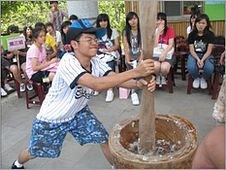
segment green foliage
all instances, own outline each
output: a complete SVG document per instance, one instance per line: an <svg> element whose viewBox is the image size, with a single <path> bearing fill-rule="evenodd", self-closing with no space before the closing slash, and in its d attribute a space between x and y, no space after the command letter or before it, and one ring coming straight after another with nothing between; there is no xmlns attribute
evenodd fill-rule
<svg viewBox="0 0 226 170"><path fill-rule="evenodd" d="M36 22L44 22L44 23L48 22L50 9L49 1L1 1L1 32L5 32L6 31L8 26L13 24L19 26L20 30L22 30L24 26L34 26ZM64 0L65 1L60 1L59 6L60 9L66 9L66 1Z"/></svg>
<svg viewBox="0 0 226 170"><path fill-rule="evenodd" d="M1 32L5 32L6 31L8 26L13 24L19 26L20 30L22 30L24 26L34 26L36 22L44 22L44 23L48 22L50 9L49 1L1 1ZM109 15L112 28L116 28L118 31L122 31L124 27L125 23L125 9L124 7L125 5L123 0L114 0L109 1L105 0L99 0L98 3L99 13L106 13ZM59 8L64 10L65 12L66 10L67 5L66 4L66 0L63 0L59 1Z"/></svg>
<svg viewBox="0 0 226 170"><path fill-rule="evenodd" d="M108 14L110 19L111 27L116 29L121 32L125 26L125 4L123 0L116 0L106 1L100 0L102 1L98 1L98 5L99 13L104 13Z"/></svg>

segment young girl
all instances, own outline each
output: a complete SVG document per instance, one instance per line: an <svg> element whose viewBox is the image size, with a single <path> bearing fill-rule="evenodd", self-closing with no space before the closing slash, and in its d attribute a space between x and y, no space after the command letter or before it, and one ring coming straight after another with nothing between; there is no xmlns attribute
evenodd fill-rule
<svg viewBox="0 0 226 170"><path fill-rule="evenodd" d="M155 46L154 50L153 55L155 62L154 61L155 67L155 72L157 76L156 79L156 84L158 84L160 86L166 84L166 76L169 72L170 68L173 63L174 57L173 58L174 46L174 38L175 36L173 28L167 26L167 17L165 13L159 12L157 15L157 26L156 31Z"/></svg>
<svg viewBox="0 0 226 170"><path fill-rule="evenodd" d="M28 78L35 82L40 83L42 83L52 81L56 71L57 63L57 58L52 58L54 59L48 60L46 58L46 51L44 46L46 33L45 32L41 27L38 27L33 30L33 32L34 44L32 44L27 53L26 60L26 71Z"/></svg>
<svg viewBox="0 0 226 170"><path fill-rule="evenodd" d="M24 36L25 40L25 48L24 50L20 50L19 52L20 56L22 56L24 58L24 62L21 66L22 69L26 79L28 80L28 78L26 74L26 54L28 50L31 46L33 43L32 31L32 27L30 26L25 26L23 30L23 32L22 36ZM28 83L27 85L27 89L29 90L33 90L33 87L31 83Z"/></svg>
<svg viewBox="0 0 226 170"><path fill-rule="evenodd" d="M210 78L214 70L214 66L213 61L211 61L213 57L211 56L214 40L214 33L208 29L212 28L211 27L210 23L209 18L206 14L200 14L195 21L195 25L194 29L189 35L188 39L190 55L189 54L188 59L187 66L189 74L193 77L194 81L193 82L193 87L196 88L202 87L200 88L205 89L207 88L207 84L206 80Z"/></svg>
<svg viewBox="0 0 226 170"><path fill-rule="evenodd" d="M191 31L192 33L192 31L194 28L195 23L195 19L201 14L200 11L199 7L197 6L199 5L195 5L195 6L191 8L191 13L189 26L187 28L187 37Z"/></svg>
<svg viewBox="0 0 226 170"><path fill-rule="evenodd" d="M61 30L60 30L62 42L64 46L66 43L66 34L68 31L69 27L72 23L69 21L64 21L61 26Z"/></svg>
<svg viewBox="0 0 226 170"><path fill-rule="evenodd" d="M190 33L190 31L191 33L194 28L195 21L197 17L197 14L191 14L190 18L190 22L188 23L190 23L188 27L187 28L187 37Z"/></svg>
<svg viewBox="0 0 226 170"><path fill-rule="evenodd" d="M116 63L116 61L119 57L119 52L118 54L119 46L119 35L117 31L117 30L111 28L111 27L108 14L100 14L97 16L96 25L97 28L101 27L102 28L106 28L107 32L106 33L99 41L98 57L103 61L107 63L110 68L114 71L115 71ZM113 90L112 88L107 90L106 100L104 101L109 102L113 101L114 95Z"/></svg>
<svg viewBox="0 0 226 170"><path fill-rule="evenodd" d="M23 30L23 36L25 37L26 45L26 52L28 50L33 43L32 32L32 27L30 26L25 26Z"/></svg>
<svg viewBox="0 0 226 170"><path fill-rule="evenodd" d="M137 63L143 60L141 45L141 37L139 21L138 15L134 12L129 12L126 17L126 25L123 34L123 41L125 56L125 62L127 66L128 69L131 69L136 67ZM132 104L135 105L139 105L139 99L136 91L134 90L132 90L131 95Z"/></svg>

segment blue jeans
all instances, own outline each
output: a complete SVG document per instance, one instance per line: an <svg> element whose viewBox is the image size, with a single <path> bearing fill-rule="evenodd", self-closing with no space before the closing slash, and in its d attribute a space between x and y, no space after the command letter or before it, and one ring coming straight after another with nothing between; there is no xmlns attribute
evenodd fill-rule
<svg viewBox="0 0 226 170"><path fill-rule="evenodd" d="M194 80L195 79L199 77L201 77L198 66L197 65L197 61L191 54L188 56L187 67L188 71L191 76L192 76ZM209 56L204 62L202 77L205 79L209 79L211 76L214 70L214 65L213 56Z"/></svg>

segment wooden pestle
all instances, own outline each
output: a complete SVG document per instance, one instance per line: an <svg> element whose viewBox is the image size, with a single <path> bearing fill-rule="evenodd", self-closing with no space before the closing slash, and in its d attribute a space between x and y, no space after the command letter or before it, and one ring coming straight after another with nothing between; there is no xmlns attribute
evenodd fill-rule
<svg viewBox="0 0 226 170"><path fill-rule="evenodd" d="M139 133L140 143L141 149L143 153L151 152L155 147L155 121L154 100L154 94L149 92L147 89L143 89L142 94L141 104L139 116ZM141 36L142 44L144 59L152 58L153 50L154 46L156 22L157 12L157 7L158 1L154 1L140 0L139 2L140 20L140 24ZM144 79L149 82L151 80L152 76L148 77Z"/></svg>

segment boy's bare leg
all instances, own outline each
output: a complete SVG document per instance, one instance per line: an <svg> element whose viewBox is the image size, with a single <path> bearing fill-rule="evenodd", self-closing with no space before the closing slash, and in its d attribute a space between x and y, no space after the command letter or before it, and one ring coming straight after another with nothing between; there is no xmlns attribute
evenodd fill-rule
<svg viewBox="0 0 226 170"><path fill-rule="evenodd" d="M25 163L31 159L34 159L30 156L30 152L29 154L28 149L23 150L21 153L20 153L18 157L18 161L20 164L24 164Z"/></svg>
<svg viewBox="0 0 226 170"><path fill-rule="evenodd" d="M110 154L109 145L110 144L106 143L104 144L100 144L102 151L103 152L105 157L109 162L112 166L113 164L113 157L111 153Z"/></svg>

